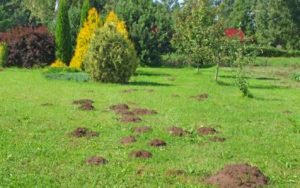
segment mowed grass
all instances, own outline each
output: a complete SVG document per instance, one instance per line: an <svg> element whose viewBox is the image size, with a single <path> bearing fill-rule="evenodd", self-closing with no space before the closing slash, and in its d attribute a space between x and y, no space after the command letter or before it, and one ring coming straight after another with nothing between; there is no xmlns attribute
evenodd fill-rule
<svg viewBox="0 0 300 188"><path fill-rule="evenodd" d="M133 77L129 85L103 84L91 82L83 83L45 79L41 74L42 70L4 69L0 74L0 187L208 187L202 182L206 177L215 173L227 164L248 163L259 168L270 180L270 187L300 187L300 84L290 79L290 74L300 69L285 67L248 67L250 88L254 98L243 98L235 85L235 70L228 68L221 68L220 83L215 83L213 79L215 68L201 69L199 74L195 69L139 68L137 76ZM157 110L158 115L144 116L141 123L124 124L118 121L118 116L108 110L110 105L120 103L136 103L136 106ZM128 146L121 145L119 141L122 137L132 135L132 127L150 125L154 131L138 136L136 143ZM223 143L209 141L210 136L197 136L196 129L203 126L213 127L219 131L217 136L227 138ZM98 138L74 138L68 134L78 127L85 127L100 133ZM82 111L72 104L73 100L86 98L94 100L95 111ZM173 137L165 130L172 125L179 126L193 134L183 137ZM142 149L152 152L153 157L149 159L135 159L128 156L130 151ZM90 166L85 163L87 157L99 155L107 159L108 163L103 166ZM153 148L147 143L154 138L164 139L168 146L161 148ZM182 176L169 176L167 170L181 169L187 172ZM189 97L207 92L208 100L198 101ZM122 91L129 88L138 89L135 93L123 93Z"/></svg>

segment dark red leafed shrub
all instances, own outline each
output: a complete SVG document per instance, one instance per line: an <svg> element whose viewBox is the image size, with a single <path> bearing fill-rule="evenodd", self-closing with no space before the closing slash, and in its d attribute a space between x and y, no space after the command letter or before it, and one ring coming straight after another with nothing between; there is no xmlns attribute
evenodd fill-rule
<svg viewBox="0 0 300 188"><path fill-rule="evenodd" d="M27 26L25 27L21 27L15 28L9 31L4 33L0 33L0 41L5 42L8 46L8 53L9 53L7 62L6 66L14 66L21 67L30 68L34 66L43 66L51 64L55 59L55 46L54 39L49 33L46 27L42 26L35 27L31 26Z"/></svg>

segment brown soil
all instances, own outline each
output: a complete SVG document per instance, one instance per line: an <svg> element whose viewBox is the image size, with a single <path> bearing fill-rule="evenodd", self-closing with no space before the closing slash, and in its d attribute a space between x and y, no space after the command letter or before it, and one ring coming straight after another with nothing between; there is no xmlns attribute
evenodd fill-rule
<svg viewBox="0 0 300 188"><path fill-rule="evenodd" d="M138 117L133 115L129 115L123 114L120 119L121 122L124 123L137 123L142 121L141 118Z"/></svg>
<svg viewBox="0 0 300 188"><path fill-rule="evenodd" d="M201 101L208 99L208 94L207 93L203 93L205 94L201 94L196 96L192 96L189 98L192 98L196 100Z"/></svg>
<svg viewBox="0 0 300 188"><path fill-rule="evenodd" d="M46 107L53 106L53 104L51 103L44 103L40 105Z"/></svg>
<svg viewBox="0 0 300 188"><path fill-rule="evenodd" d="M210 138L211 141L216 142L225 142L226 140L226 138L220 137L214 137Z"/></svg>
<svg viewBox="0 0 300 188"><path fill-rule="evenodd" d="M92 156L94 157L90 157L90 158L86 160L86 163L89 165L103 165L107 163L107 160L104 158L100 156Z"/></svg>
<svg viewBox="0 0 300 188"><path fill-rule="evenodd" d="M204 135L216 134L217 132L214 128L206 127L202 127L197 130L198 134L203 136Z"/></svg>
<svg viewBox="0 0 300 188"><path fill-rule="evenodd" d="M160 147L165 146L168 144L164 141L159 139L155 139L151 141L150 141L149 145L155 147Z"/></svg>
<svg viewBox="0 0 300 188"><path fill-rule="evenodd" d="M133 129L134 133L141 134L146 133L152 131L152 128L147 126L143 126L141 127L136 127Z"/></svg>
<svg viewBox="0 0 300 188"><path fill-rule="evenodd" d="M136 142L136 138L133 136L128 136L130 137L125 137L120 140L121 144L128 145L132 143Z"/></svg>
<svg viewBox="0 0 300 188"><path fill-rule="evenodd" d="M169 134L171 134L173 136L180 136L180 137L184 135L185 131L181 128L180 127L176 127L172 126L174 127L169 127L168 130Z"/></svg>
<svg viewBox="0 0 300 188"><path fill-rule="evenodd" d="M121 92L123 93L130 93L138 91L137 89L126 89Z"/></svg>
<svg viewBox="0 0 300 188"><path fill-rule="evenodd" d="M141 151L134 151L129 154L129 156L136 158L151 158L152 157L152 153L149 152L144 150L139 150Z"/></svg>
<svg viewBox="0 0 300 188"><path fill-rule="evenodd" d="M79 100L75 100L74 99L73 104L77 105L92 104L94 103L94 101L90 99L81 99Z"/></svg>
<svg viewBox="0 0 300 188"><path fill-rule="evenodd" d="M179 98L181 96L177 94L172 94L172 97Z"/></svg>
<svg viewBox="0 0 300 188"><path fill-rule="evenodd" d="M183 170L170 169L172 170L168 170L166 173L167 176L182 176L186 174L187 173Z"/></svg>
<svg viewBox="0 0 300 188"><path fill-rule="evenodd" d="M158 113L154 110L144 109L140 108L136 108L131 111L136 115L151 115L156 114Z"/></svg>
<svg viewBox="0 0 300 188"><path fill-rule="evenodd" d="M153 89L146 89L147 92L152 93L156 91Z"/></svg>
<svg viewBox="0 0 300 188"><path fill-rule="evenodd" d="M231 165L226 166L216 174L212 176L205 180L206 183L217 186L221 188L232 188L230 187L239 188L251 188L260 187L268 184L268 179L264 175L257 167L253 167L247 164L235 164Z"/></svg>
<svg viewBox="0 0 300 188"><path fill-rule="evenodd" d="M87 111L91 111L95 109L93 105L90 103L87 103L83 104L80 106L79 107L80 110Z"/></svg>
<svg viewBox="0 0 300 188"><path fill-rule="evenodd" d="M115 113L119 114L123 114L129 112L129 106L126 104L116 104L118 105L114 105L110 106L110 109L114 111Z"/></svg>
<svg viewBox="0 0 300 188"><path fill-rule="evenodd" d="M78 128L74 130L71 134L72 136L80 138L81 137L95 137L99 136L99 133L92 131L91 131L86 128Z"/></svg>

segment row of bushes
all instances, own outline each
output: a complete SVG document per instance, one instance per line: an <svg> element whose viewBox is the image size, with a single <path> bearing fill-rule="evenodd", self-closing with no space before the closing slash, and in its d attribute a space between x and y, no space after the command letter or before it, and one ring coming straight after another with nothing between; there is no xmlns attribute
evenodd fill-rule
<svg viewBox="0 0 300 188"><path fill-rule="evenodd" d="M256 56L267 57L300 57L300 51L298 50L286 50L273 47L261 47L253 46L249 46L248 45L247 50L249 53L254 52L258 55Z"/></svg>

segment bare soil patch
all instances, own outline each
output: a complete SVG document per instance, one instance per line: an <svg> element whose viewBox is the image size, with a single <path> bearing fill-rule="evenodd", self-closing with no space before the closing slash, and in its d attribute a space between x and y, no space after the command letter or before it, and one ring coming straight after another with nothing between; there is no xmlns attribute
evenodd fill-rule
<svg viewBox="0 0 300 188"><path fill-rule="evenodd" d="M200 101L204 101L204 100L208 99L209 95L206 93L201 94L196 96L191 96L190 98Z"/></svg>
<svg viewBox="0 0 300 188"><path fill-rule="evenodd" d="M171 96L175 98L179 98L181 96L177 94L172 94Z"/></svg>
<svg viewBox="0 0 300 188"><path fill-rule="evenodd" d="M215 134L218 133L216 129L209 127L202 127L197 130L198 134L202 136L207 135Z"/></svg>
<svg viewBox="0 0 300 188"><path fill-rule="evenodd" d="M138 91L138 89L126 89L121 91L123 92L121 93L130 93Z"/></svg>
<svg viewBox="0 0 300 188"><path fill-rule="evenodd" d="M170 127L166 130L168 131L170 135L174 136L178 136L179 137L184 136L185 132L182 128L173 126L171 127Z"/></svg>
<svg viewBox="0 0 300 188"><path fill-rule="evenodd" d="M90 131L89 129L85 128L77 128L70 134L73 136L78 138L83 137L98 137L99 135L99 133L98 132Z"/></svg>
<svg viewBox="0 0 300 188"><path fill-rule="evenodd" d="M125 115L123 114L120 119L121 122L124 123L137 123L142 121L142 119L134 115Z"/></svg>
<svg viewBox="0 0 300 188"><path fill-rule="evenodd" d="M122 114L128 112L130 108L129 107L127 104L116 104L118 105L114 105L110 106L110 109L114 111L114 112L118 114Z"/></svg>
<svg viewBox="0 0 300 188"><path fill-rule="evenodd" d="M44 103L40 105L46 107L53 106L55 105L51 103L50 103Z"/></svg>
<svg viewBox="0 0 300 188"><path fill-rule="evenodd" d="M137 134L141 134L149 132L153 131L152 130L152 128L148 126L140 126L142 127L137 127L133 128L133 132Z"/></svg>
<svg viewBox="0 0 300 188"><path fill-rule="evenodd" d="M252 188L261 187L268 184L268 179L257 167L253 167L247 164L234 164L232 165L228 165L214 175L205 180L206 183L217 186L221 188L232 188L230 187L239 188Z"/></svg>
<svg viewBox="0 0 300 188"><path fill-rule="evenodd" d="M96 165L98 166L106 164L108 161L104 158L100 156L94 156L92 157L91 157L86 160L86 164L91 165Z"/></svg>
<svg viewBox="0 0 300 188"><path fill-rule="evenodd" d="M210 138L210 141L217 142L225 142L226 140L226 138L220 137L214 137Z"/></svg>
<svg viewBox="0 0 300 188"><path fill-rule="evenodd" d="M151 158L152 157L152 153L144 150L140 150L138 151L134 151L129 154L130 157L139 158Z"/></svg>
<svg viewBox="0 0 300 188"><path fill-rule="evenodd" d="M79 100L75 100L74 99L73 104L77 105L81 105L89 103L92 104L94 103L94 101L90 99L81 99Z"/></svg>
<svg viewBox="0 0 300 188"><path fill-rule="evenodd" d="M162 147L167 145L168 144L164 141L159 139L155 139L151 141L150 141L149 145L155 147Z"/></svg>
<svg viewBox="0 0 300 188"><path fill-rule="evenodd" d="M131 111L136 115L153 115L158 113L154 110L147 109L143 108L136 108Z"/></svg>
<svg viewBox="0 0 300 188"><path fill-rule="evenodd" d="M166 174L168 176L182 176L186 175L186 172L183 170L175 169L171 169L167 171Z"/></svg>
<svg viewBox="0 0 300 188"><path fill-rule="evenodd" d="M120 140L120 143L126 145L132 144L132 143L136 142L136 138L133 136L127 136L129 137L125 137Z"/></svg>
<svg viewBox="0 0 300 188"><path fill-rule="evenodd" d="M80 105L79 108L81 110L86 111L90 111L95 109L93 105L94 101L90 99L81 99L79 100L74 100L73 103L75 105Z"/></svg>

